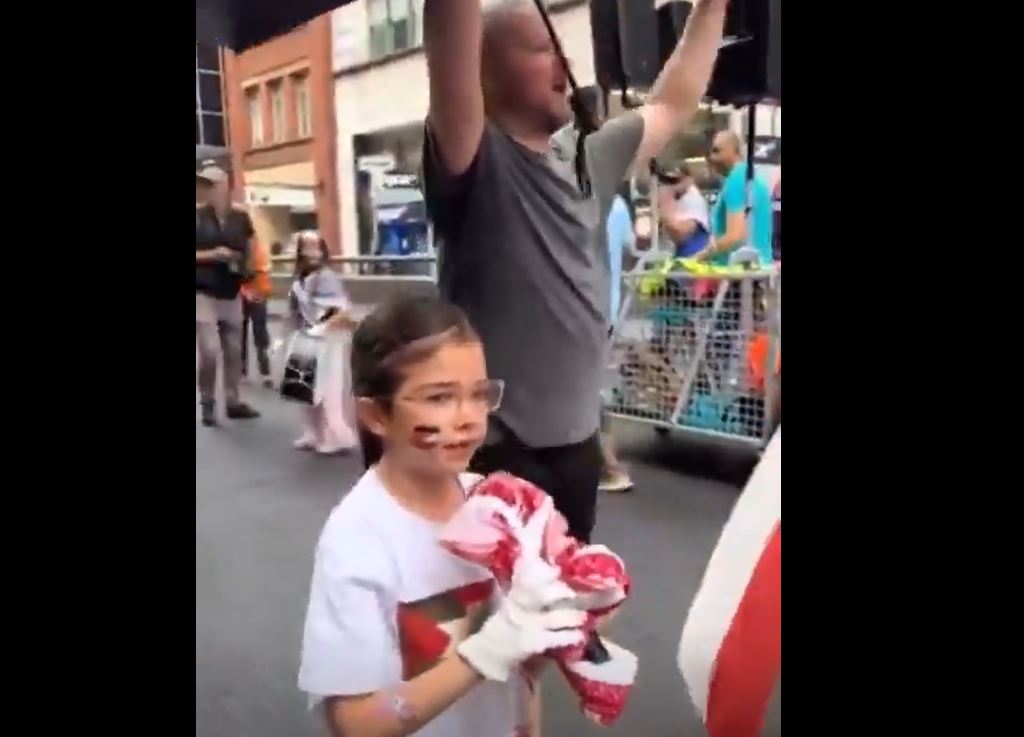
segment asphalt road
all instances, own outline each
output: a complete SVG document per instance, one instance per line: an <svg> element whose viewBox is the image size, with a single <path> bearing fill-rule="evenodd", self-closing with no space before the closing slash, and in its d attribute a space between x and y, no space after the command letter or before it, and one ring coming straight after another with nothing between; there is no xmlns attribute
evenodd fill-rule
<svg viewBox="0 0 1024 737"><path fill-rule="evenodd" d="M280 402L271 390L250 389L247 395L265 415L258 421L209 429L196 427L196 737L322 737L326 734L317 713L307 711L304 697L295 689L300 640L315 541L330 509L351 485L361 468L357 458L321 458L293 451L290 444L298 429L298 408ZM684 616L719 532L751 464L726 453L657 438L649 428L625 423L617 428L637 485L635 493L601 497L596 538L624 556L634 581L633 594L611 626L611 637L640 656L640 670L627 712L612 729L594 727L582 717L557 672L552 672L545 687L544 735L583 737L700 737L704 735L673 662ZM782 734L778 725L765 734Z"/></svg>

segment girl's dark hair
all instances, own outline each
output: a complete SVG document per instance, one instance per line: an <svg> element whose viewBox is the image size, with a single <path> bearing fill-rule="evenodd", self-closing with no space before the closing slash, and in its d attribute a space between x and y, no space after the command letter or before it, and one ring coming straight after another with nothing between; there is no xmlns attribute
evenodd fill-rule
<svg viewBox="0 0 1024 737"><path fill-rule="evenodd" d="M402 369L410 363L428 357L446 341L466 342L479 340L464 312L459 308L435 296L400 296L381 305L358 326L352 337L351 364L353 393L358 398L371 398L388 406L403 378ZM380 460L384 450L380 438L360 424L359 431L365 467L369 468Z"/></svg>
<svg viewBox="0 0 1024 737"><path fill-rule="evenodd" d="M302 256L302 249L303 241L314 236L304 233L300 233L296 240L295 257L294 277L298 279L303 279L314 270L313 266ZM316 236L319 241L319 246L321 253L321 266L325 266L329 265L330 253L324 237Z"/></svg>

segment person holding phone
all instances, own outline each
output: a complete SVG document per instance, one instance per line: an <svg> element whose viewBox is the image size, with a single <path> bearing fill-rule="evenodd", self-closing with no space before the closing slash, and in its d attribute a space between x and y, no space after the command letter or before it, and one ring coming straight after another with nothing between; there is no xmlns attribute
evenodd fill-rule
<svg viewBox="0 0 1024 737"><path fill-rule="evenodd" d="M239 390L242 371L241 345L243 312L240 290L245 278L246 266L254 230L247 212L231 205L227 174L221 169L212 165L197 173L197 200L200 187L205 188L204 204L197 204L196 215L196 335L199 358L198 381L202 412L202 424L207 427L217 426L215 397L218 357L223 352L226 415L230 419L244 420L258 418L260 413L241 400Z"/></svg>

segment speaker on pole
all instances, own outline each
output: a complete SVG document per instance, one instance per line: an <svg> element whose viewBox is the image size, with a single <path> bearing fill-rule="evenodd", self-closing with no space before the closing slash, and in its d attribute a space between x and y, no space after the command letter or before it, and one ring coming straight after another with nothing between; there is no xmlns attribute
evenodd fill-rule
<svg viewBox="0 0 1024 737"><path fill-rule="evenodd" d="M658 52L659 56L658 65L659 72L673 52L679 41L693 5L689 0L663 0L660 4L655 1L656 15L656 20L658 31Z"/></svg>
<svg viewBox="0 0 1024 737"><path fill-rule="evenodd" d="M781 102L781 0L732 0L727 14L723 42L707 94L722 103L743 106L767 99Z"/></svg>
<svg viewBox="0 0 1024 737"><path fill-rule="evenodd" d="M590 0L590 16L596 77L598 85L605 90L622 90L628 86L625 76L620 38L620 26L618 6L618 0Z"/></svg>
<svg viewBox="0 0 1024 737"><path fill-rule="evenodd" d="M597 81L605 90L626 88L648 89L653 85L665 62L674 49L693 8L690 0L591 0L590 11ZM731 0L727 14L723 42L708 91L709 96L723 103L741 106L765 99L781 102L781 0Z"/></svg>
<svg viewBox="0 0 1024 737"><path fill-rule="evenodd" d="M617 0L622 66L627 83L630 87L638 89L649 89L656 79L661 67L658 24L653 0Z"/></svg>

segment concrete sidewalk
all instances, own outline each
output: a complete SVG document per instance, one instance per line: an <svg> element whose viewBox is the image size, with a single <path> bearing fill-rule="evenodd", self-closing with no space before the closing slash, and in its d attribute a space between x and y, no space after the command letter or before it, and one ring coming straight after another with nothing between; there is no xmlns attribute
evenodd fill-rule
<svg viewBox="0 0 1024 737"><path fill-rule="evenodd" d="M268 320L275 321L280 321L288 319L289 315L289 305L287 299L277 298L271 298L268 302Z"/></svg>

